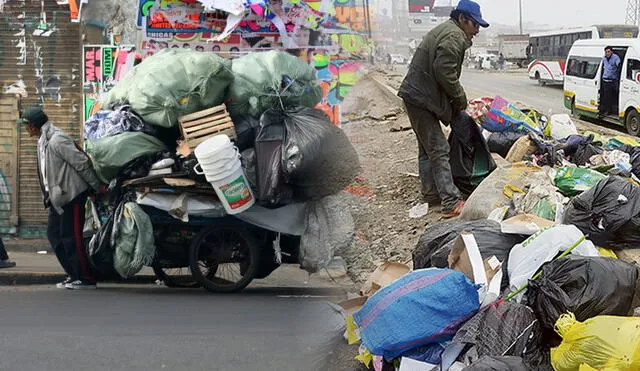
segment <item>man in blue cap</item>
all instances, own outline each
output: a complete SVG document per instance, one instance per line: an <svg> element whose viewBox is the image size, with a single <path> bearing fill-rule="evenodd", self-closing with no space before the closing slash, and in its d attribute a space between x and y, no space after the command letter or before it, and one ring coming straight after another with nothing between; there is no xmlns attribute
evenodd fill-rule
<svg viewBox="0 0 640 371"><path fill-rule="evenodd" d="M449 162L449 146L440 126L440 121L447 125L467 108L466 94L459 80L466 50L471 47L473 37L478 34L480 28L490 26L482 17L480 6L475 1L461 0L451 14L451 19L437 26L426 35L416 51L408 72L397 94L404 100L407 112L419 144L419 167L423 198L429 203L442 205L443 217L450 218L459 215L464 205L464 201L461 193L454 183Z"/></svg>
<svg viewBox="0 0 640 371"><path fill-rule="evenodd" d="M85 205L89 192L101 190L101 184L86 154L77 147L71 137L53 125L40 107L32 107L25 110L17 123L23 124L30 136L38 138L37 171L44 199L44 206L49 209L47 235L56 256L68 276L64 282L59 283L57 287L77 290L82 289L96 289L96 282L90 271L84 247L83 234L85 211Z"/></svg>

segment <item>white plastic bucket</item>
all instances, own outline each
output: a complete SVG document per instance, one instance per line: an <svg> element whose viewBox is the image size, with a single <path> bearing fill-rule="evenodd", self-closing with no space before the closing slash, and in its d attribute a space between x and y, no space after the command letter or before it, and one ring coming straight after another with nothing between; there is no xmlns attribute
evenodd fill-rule
<svg viewBox="0 0 640 371"><path fill-rule="evenodd" d="M226 135L222 134L223 135L217 135L199 144L194 151L195 156L199 161L210 158L216 156L217 152L223 151L232 146L230 138Z"/></svg>
<svg viewBox="0 0 640 371"><path fill-rule="evenodd" d="M204 175L213 187L220 200L228 214L232 215L241 213L251 207L255 204L255 198L244 173L237 148L233 146L226 135L221 135L209 139L198 146L194 152L199 162L194 170L197 174ZM219 137L227 137L224 139L213 140Z"/></svg>

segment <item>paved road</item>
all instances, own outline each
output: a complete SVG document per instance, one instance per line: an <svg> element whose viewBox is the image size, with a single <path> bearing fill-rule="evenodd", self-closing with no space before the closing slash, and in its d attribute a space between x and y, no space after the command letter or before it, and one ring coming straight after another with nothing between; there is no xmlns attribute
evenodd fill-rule
<svg viewBox="0 0 640 371"><path fill-rule="evenodd" d="M2 320L0 343L0 370L234 370L313 370L326 369L320 361L328 351L329 344L340 338L341 332L336 330L340 317L330 310L325 300L336 299L333 292L313 290L254 288L237 295L212 295L201 290L176 290L152 286L132 286L110 285L95 291L74 292L47 287L0 288L0 313Z"/></svg>
<svg viewBox="0 0 640 371"><path fill-rule="evenodd" d="M537 109L547 115L551 109L551 114L570 113L563 105L563 86L540 86L536 81L529 79L528 74L524 71L500 73L494 72L487 72L465 69L462 74L461 80L469 98L499 95L513 103L518 102ZM623 126L598 122L594 120L583 121L575 120L580 130L593 130L608 135L627 135L626 131ZM393 77L389 78L389 82L394 88L398 88L406 72L406 66L395 66Z"/></svg>

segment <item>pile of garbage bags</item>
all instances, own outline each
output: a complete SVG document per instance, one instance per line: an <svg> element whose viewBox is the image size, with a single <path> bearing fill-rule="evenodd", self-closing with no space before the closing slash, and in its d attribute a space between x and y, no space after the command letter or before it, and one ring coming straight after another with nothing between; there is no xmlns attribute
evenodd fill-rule
<svg viewBox="0 0 640 371"><path fill-rule="evenodd" d="M640 319L631 316L640 313L640 308L634 310L639 273L638 266L617 259L617 251L640 248L640 191L638 178L640 149L635 139L622 136L608 139L590 132L580 134L568 115L546 116L535 110L518 107L500 97L470 101L467 119L474 120L472 130L460 122L452 126L452 137L458 135L464 140L450 139L452 149L466 154L462 157L452 152L452 158L472 159L478 152L504 157L482 175L480 183L466 188L470 195L459 220L429 226L419 240L412 254L413 267L388 261L380 265L360 291L361 297L339 303L346 322L345 337L350 344L359 344L358 359L372 369L472 370L640 370Z"/></svg>
<svg viewBox="0 0 640 371"><path fill-rule="evenodd" d="M128 278L150 264L155 254L153 224L139 205L161 210L187 224L190 213L195 216L220 217L227 216L212 186L198 169L198 159L190 146L186 154L183 145L186 136L181 117L224 105L233 124L235 135L233 143L256 202L252 208L235 217L273 232L301 236L299 260L304 269L314 273L328 265L335 250L351 246L355 235L353 219L342 192L360 172L358 155L342 130L331 123L325 113L314 108L322 99L322 90L315 76L315 70L300 59L283 52L254 53L231 61L213 54L176 49L168 49L146 59L132 69L108 94L101 103L103 108L84 123L86 151L100 180L108 186L110 192L91 206L93 228L87 228L94 235L87 249L96 275L105 278ZM174 183L157 185L168 177Z"/></svg>

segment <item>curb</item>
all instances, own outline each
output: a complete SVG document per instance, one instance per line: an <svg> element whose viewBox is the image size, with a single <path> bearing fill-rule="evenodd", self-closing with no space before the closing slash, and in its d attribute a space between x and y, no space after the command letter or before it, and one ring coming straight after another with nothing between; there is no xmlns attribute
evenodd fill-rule
<svg viewBox="0 0 640 371"><path fill-rule="evenodd" d="M16 272L4 271L0 273L0 286L16 286L39 285L50 285L58 283L64 280L67 276L63 273L47 273L25 272ZM142 275L131 277L130 279L115 281L104 281L105 283L134 284L155 284L157 278L154 276Z"/></svg>
<svg viewBox="0 0 640 371"><path fill-rule="evenodd" d="M36 253L39 251L46 251L49 253L53 253L49 242L45 239L3 239L3 242L8 253L16 252L21 253Z"/></svg>
<svg viewBox="0 0 640 371"><path fill-rule="evenodd" d="M375 77L371 75L369 77L372 79L384 94L386 97L398 104L402 107L404 107L404 103L402 99L397 94L398 92L394 89L385 83L381 81L376 77Z"/></svg>

